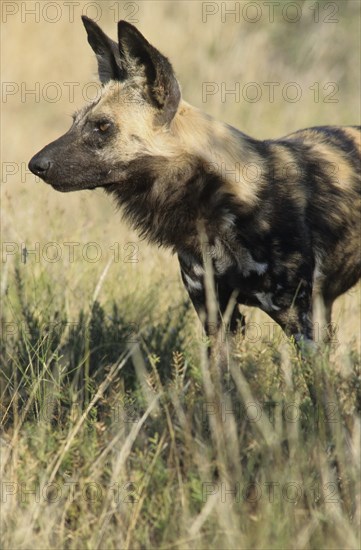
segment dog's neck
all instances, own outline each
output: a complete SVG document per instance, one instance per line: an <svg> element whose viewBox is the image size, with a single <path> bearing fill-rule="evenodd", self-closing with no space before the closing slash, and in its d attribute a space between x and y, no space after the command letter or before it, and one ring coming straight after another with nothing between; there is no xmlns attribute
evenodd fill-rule
<svg viewBox="0 0 361 550"><path fill-rule="evenodd" d="M207 230L207 220L211 221L213 226L217 218L221 224L223 216L229 216L231 206L237 207L238 211L249 214L258 202L257 193L261 182L254 171L262 168L261 142L257 142L231 127L215 120L184 102L182 102L168 132L164 134L164 155L159 154L155 155L145 154L131 163L127 171L127 181L105 187L106 191L115 195L117 202L133 226L152 242L178 250L185 245L193 248L199 239L199 224L203 225ZM258 165L247 163L250 153L259 160Z"/></svg>

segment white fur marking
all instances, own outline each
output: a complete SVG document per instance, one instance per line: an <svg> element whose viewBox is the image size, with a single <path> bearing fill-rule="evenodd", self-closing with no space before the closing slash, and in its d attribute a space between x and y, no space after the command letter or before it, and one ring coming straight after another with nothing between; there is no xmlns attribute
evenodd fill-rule
<svg viewBox="0 0 361 550"><path fill-rule="evenodd" d="M184 274L184 276L188 285L191 289L197 290L201 290L202 289L202 285L199 281L195 280L194 280L186 274Z"/></svg>
<svg viewBox="0 0 361 550"><path fill-rule="evenodd" d="M199 264L195 264L194 266L193 264L193 271L196 276L202 276L204 275L204 271L203 267Z"/></svg>
<svg viewBox="0 0 361 550"><path fill-rule="evenodd" d="M272 293L257 292L259 293L255 293L256 298L257 298L265 310L268 311L274 310L277 311L281 308L273 304L272 299Z"/></svg>

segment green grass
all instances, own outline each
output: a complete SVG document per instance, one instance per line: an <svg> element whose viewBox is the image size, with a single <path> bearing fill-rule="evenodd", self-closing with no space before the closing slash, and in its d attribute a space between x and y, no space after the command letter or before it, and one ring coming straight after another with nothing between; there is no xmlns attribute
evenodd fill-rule
<svg viewBox="0 0 361 550"><path fill-rule="evenodd" d="M77 322L68 323L61 300L56 299L44 278L34 282L38 293L52 305L44 309L34 300L18 268L5 300L19 330L15 331L9 317L3 321L7 337L3 339L2 356L2 544L4 548L27 548L29 536L35 548L357 548L359 544L359 492L361 380L357 352L349 349L347 373L322 353L313 359L311 379L305 380L305 368L292 346L262 340L257 349L248 341L239 341L228 376L221 382L200 335L194 343L196 322L184 302L167 309L160 320L153 317L155 294L144 297L143 315L148 319L142 330L137 330L132 310L115 304L109 308L95 301L87 312L80 311ZM311 403L306 381L318 390L318 406Z"/></svg>

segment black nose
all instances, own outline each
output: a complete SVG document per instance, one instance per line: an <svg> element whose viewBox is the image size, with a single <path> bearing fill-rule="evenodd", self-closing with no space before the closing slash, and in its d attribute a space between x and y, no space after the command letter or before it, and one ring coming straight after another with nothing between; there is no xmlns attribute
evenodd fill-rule
<svg viewBox="0 0 361 550"><path fill-rule="evenodd" d="M36 175L40 177L44 177L48 171L51 165L51 161L45 156L41 155L35 155L30 161L28 166L31 172Z"/></svg>

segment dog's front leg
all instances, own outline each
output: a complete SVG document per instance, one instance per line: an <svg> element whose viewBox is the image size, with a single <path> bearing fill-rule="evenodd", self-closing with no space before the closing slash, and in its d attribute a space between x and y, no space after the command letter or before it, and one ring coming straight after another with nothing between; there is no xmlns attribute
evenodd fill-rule
<svg viewBox="0 0 361 550"><path fill-rule="evenodd" d="M237 294L224 284L215 281L215 294L212 298L213 302L210 307L205 287L204 277L200 270L187 268L181 264L181 274L184 285L195 309L202 323L206 338L209 344L208 355L211 360L218 364L222 371L227 371L232 352L236 338L243 335L245 327L245 320L243 315L239 312L236 300Z"/></svg>

